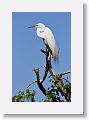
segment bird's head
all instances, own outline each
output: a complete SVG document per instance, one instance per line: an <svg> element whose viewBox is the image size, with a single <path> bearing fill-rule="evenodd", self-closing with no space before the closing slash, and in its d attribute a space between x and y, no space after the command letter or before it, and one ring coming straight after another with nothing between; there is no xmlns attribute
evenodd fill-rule
<svg viewBox="0 0 89 120"><path fill-rule="evenodd" d="M45 25L41 23L38 23L38 24L28 27L29 28L45 28Z"/></svg>

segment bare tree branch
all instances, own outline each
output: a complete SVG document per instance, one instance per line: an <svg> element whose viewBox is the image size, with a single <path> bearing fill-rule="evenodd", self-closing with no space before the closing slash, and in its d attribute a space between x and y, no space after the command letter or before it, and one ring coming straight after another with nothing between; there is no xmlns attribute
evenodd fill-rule
<svg viewBox="0 0 89 120"><path fill-rule="evenodd" d="M46 56L46 61L45 72L43 78L41 82L42 84L45 80L47 75L50 68L52 68L51 61L51 57L49 52L46 48L46 52L45 54L44 50L41 49L41 53L42 51Z"/></svg>
<svg viewBox="0 0 89 120"><path fill-rule="evenodd" d="M39 70L39 68L35 68L32 70L36 73L37 81L38 86L43 93L45 96L47 92L46 93L46 89L45 89L40 81Z"/></svg>
<svg viewBox="0 0 89 120"><path fill-rule="evenodd" d="M48 91L44 88L42 84L45 80L48 73L48 71L49 71L54 81L55 85L59 91L62 95L63 96L65 96L65 98L68 102L71 101L71 86L69 85L66 86L63 82L62 76L66 74L72 73L70 72L72 71L68 71L62 72L56 75L52 67L51 62L51 56L49 56L49 50L48 52L46 48L46 51L45 51L41 49L41 52L45 54L46 56L46 66L42 66L44 69L45 67L45 70L44 75L42 80L40 80L39 72L39 68L35 68L32 70L36 73L37 81L32 82L34 83L37 82L38 86L45 96L46 96Z"/></svg>

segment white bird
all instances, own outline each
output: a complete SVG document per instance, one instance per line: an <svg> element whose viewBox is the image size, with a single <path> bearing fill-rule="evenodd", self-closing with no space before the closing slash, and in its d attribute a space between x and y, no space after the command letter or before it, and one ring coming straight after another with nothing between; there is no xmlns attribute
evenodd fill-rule
<svg viewBox="0 0 89 120"><path fill-rule="evenodd" d="M58 61L58 49L57 48L55 39L53 34L51 30L43 24L41 23L39 23L33 26L27 27L30 28L37 28L37 35L43 39L45 45L49 52L52 56L52 57L54 60L55 61L59 62Z"/></svg>

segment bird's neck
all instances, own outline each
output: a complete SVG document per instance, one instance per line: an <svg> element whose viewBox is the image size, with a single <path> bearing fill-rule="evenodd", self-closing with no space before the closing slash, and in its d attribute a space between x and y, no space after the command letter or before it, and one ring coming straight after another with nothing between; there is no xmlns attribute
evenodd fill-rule
<svg viewBox="0 0 89 120"><path fill-rule="evenodd" d="M37 29L40 33L44 32L45 28L37 28Z"/></svg>

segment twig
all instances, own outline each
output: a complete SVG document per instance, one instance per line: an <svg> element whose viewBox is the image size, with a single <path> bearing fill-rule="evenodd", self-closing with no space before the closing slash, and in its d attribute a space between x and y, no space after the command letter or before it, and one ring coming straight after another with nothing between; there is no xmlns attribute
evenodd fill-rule
<svg viewBox="0 0 89 120"><path fill-rule="evenodd" d="M33 84L37 82L37 80L34 81L27 86L27 88L31 86Z"/></svg>
<svg viewBox="0 0 89 120"><path fill-rule="evenodd" d="M45 51L42 49L40 49L42 53L44 53L46 56L46 51Z"/></svg>
<svg viewBox="0 0 89 120"><path fill-rule="evenodd" d="M67 71L57 74L60 75L60 74L63 75L71 73L71 71Z"/></svg>
<svg viewBox="0 0 89 120"><path fill-rule="evenodd" d="M71 71L68 71L60 73L57 75L59 76L71 73ZM50 70L54 71L50 74L52 75L49 75L48 79L49 78L54 75L55 75L54 70L52 69ZM46 67L44 66L43 66L41 67Z"/></svg>

